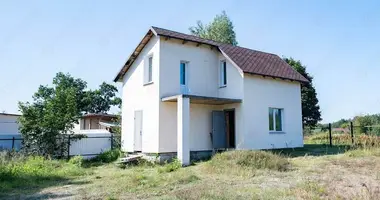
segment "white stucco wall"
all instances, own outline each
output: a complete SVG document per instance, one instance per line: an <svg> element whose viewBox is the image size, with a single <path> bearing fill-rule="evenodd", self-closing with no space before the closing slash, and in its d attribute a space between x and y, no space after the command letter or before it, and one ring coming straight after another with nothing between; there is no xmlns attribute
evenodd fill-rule
<svg viewBox="0 0 380 200"><path fill-rule="evenodd" d="M181 93L180 86L180 62L185 61L189 62L188 75L188 82L189 94L203 96L213 97L243 99L243 74L234 66L215 48L211 49L210 46L202 45L198 47L193 43L182 44L182 41L171 39L166 41L162 39L160 43L160 97L164 97ZM222 110L224 106L194 104L190 104L190 151L212 150L210 132L212 131L211 114L213 110ZM177 152L177 103L160 102L159 111L160 109L159 128L159 152ZM219 88L219 67L222 60L227 60L227 87Z"/></svg>
<svg viewBox="0 0 380 200"><path fill-rule="evenodd" d="M280 80L275 80L271 78L261 78L263 77L245 74L244 83L244 99L242 105L243 110L244 138L241 148L252 149L265 149L276 148L299 147L303 147L302 119L301 96L300 83ZM284 108L283 119L283 133L270 133L269 128L269 120L268 113L270 107L279 108Z"/></svg>
<svg viewBox="0 0 380 200"><path fill-rule="evenodd" d="M189 139L191 151L212 150L210 134L212 130L211 114L213 110L235 109L236 149L260 149L294 147L303 146L300 83L269 78L265 79L259 76L244 74L216 49L205 45L198 46L190 42L183 44L175 39L165 40L154 37L147 45L123 78L122 134L123 150L133 151L134 135L134 111L143 110L143 124L142 151L151 153L160 152L177 152L177 102L161 102L162 97L180 94L180 61L189 61L188 76L188 82L189 94L212 97L242 99L242 103L219 105L190 104L190 122ZM269 133L268 111L269 107L284 108L284 133ZM153 53L153 84L145 86L143 85L144 59ZM219 88L219 66L221 60L227 60L227 87Z"/></svg>
<svg viewBox="0 0 380 200"><path fill-rule="evenodd" d="M242 85L243 85L242 74L215 48L210 49L210 46L204 45L197 47L195 43L190 43L182 44L182 41L173 39L167 40L162 39L160 45L160 65L162 66L160 69L160 96L163 97L181 93L180 86L180 62L185 61L189 62L188 73L188 82L189 94L203 96L226 98L242 98L243 94ZM219 88L219 66L221 60L227 60L227 87L223 88Z"/></svg>
<svg viewBox="0 0 380 200"><path fill-rule="evenodd" d="M210 133L212 130L212 121L211 114L213 110L220 110L222 107L216 105L190 104L190 126L189 135L190 151L212 150ZM177 152L177 103L173 102L163 102L160 106L160 135L159 152Z"/></svg>
<svg viewBox="0 0 380 200"><path fill-rule="evenodd" d="M159 54L160 50L160 42L159 37L153 37L145 47L127 72L123 78L122 101L122 140L123 142L122 149L126 151L134 151L134 112L137 110L143 110L142 135L142 152L158 152L159 112L159 105L160 101L159 96L159 68L160 58ZM152 74L153 84L144 85L144 62L148 56L153 55L153 67Z"/></svg>
<svg viewBox="0 0 380 200"><path fill-rule="evenodd" d="M8 115L0 114L0 135L3 134L14 134L19 133L19 129L18 131L19 126L17 122L19 116L15 115Z"/></svg>

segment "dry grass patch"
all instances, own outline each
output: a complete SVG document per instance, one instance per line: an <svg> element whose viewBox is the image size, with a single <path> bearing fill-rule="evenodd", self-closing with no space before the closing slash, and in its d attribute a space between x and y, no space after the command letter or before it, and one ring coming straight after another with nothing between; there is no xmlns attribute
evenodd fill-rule
<svg viewBox="0 0 380 200"><path fill-rule="evenodd" d="M135 166L128 166L124 169L117 168L113 163L87 169L93 171L92 175L76 177L74 181L81 181L87 184L52 187L45 190L41 194L72 194L71 198L84 199L221 199L366 199L380 199L379 193L380 181L380 149L360 149L336 155L303 156L298 154L299 150L294 150L292 156L287 157L283 155L266 151L230 151L215 155L212 159L206 162L201 162L185 168L181 168L175 163L163 165L142 164ZM312 152L322 152L326 149L316 149ZM300 151L305 151L311 146Z"/></svg>
<svg viewBox="0 0 380 200"><path fill-rule="evenodd" d="M230 151L215 155L207 164L211 171L221 173L225 172L226 173L238 174L245 173L252 173L253 176L256 170L267 170L282 171L287 171L291 168L288 158L282 157L281 155L263 151Z"/></svg>

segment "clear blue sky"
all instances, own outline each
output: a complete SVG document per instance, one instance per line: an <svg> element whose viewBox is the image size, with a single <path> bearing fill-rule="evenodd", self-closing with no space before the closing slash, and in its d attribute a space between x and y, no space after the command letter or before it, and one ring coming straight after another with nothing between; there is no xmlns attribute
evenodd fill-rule
<svg viewBox="0 0 380 200"><path fill-rule="evenodd" d="M50 84L54 75L59 71L67 72L88 82L89 88L94 88L104 81L111 82L127 58L151 25L157 26L182 32L188 32L188 27L195 24L198 19L207 22L224 9L233 21L239 45L258 50L275 53L281 56L291 56L302 61L306 65L309 72L315 77L314 84L317 90L323 117L325 122L367 113L380 113L380 78L380 1L278 1L131 1L0 1L0 111L4 110L13 113L18 113L17 101L29 101L40 84Z"/></svg>

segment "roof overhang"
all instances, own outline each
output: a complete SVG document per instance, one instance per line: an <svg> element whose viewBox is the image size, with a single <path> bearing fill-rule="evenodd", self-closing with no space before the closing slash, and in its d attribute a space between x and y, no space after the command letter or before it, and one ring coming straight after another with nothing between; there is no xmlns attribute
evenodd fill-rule
<svg viewBox="0 0 380 200"><path fill-rule="evenodd" d="M6 113L0 113L0 115L7 116L13 116L18 117L22 115L20 114Z"/></svg>
<svg viewBox="0 0 380 200"><path fill-rule="evenodd" d="M202 45L200 44L212 46L211 47L211 48L215 48L220 51L220 50L217 45L214 45L207 42L203 42L190 39L184 39L179 37L166 35L163 35L156 32L152 26L149 30L135 49L126 62L122 67L119 72L114 79L114 83L115 82L121 81L122 78L131 66L143 49L153 36L162 36L162 37L167 39L169 38L181 40L183 41L183 45L186 42L193 42L197 44L197 46Z"/></svg>
<svg viewBox="0 0 380 200"><path fill-rule="evenodd" d="M236 67L242 76L246 73L248 74L266 77L276 79L280 79L284 80L300 82L302 84L310 83L306 78L302 79L297 79L299 78L292 79L292 77L285 77L277 76L273 74L264 73L248 71L240 66L229 55L228 57L228 52L225 52L218 42L210 40L199 38L194 38L195 36L186 35L188 36L184 37L182 33L172 32L174 31L165 30L155 27L151 27L149 30L135 49L114 79L114 83L115 82L121 81L123 77L137 58L143 49L153 36L159 36L167 40L172 38L173 39L181 40L183 44L190 42L195 43L197 47L202 44L203 45L208 45L211 49L215 49L220 52L224 56Z"/></svg>
<svg viewBox="0 0 380 200"><path fill-rule="evenodd" d="M268 78L275 79L279 80L279 79L284 81L297 82L301 83L302 84L306 84L310 82L308 81L296 80L294 79L286 78L278 76L268 75L257 73L247 72L243 72L250 75L258 76L262 76L264 78Z"/></svg>
<svg viewBox="0 0 380 200"><path fill-rule="evenodd" d="M120 124L116 123L106 122L99 122L100 125L110 128L115 127L120 127Z"/></svg>
<svg viewBox="0 0 380 200"><path fill-rule="evenodd" d="M133 52L129 57L128 59L114 79L114 82L122 81L121 80L124 75L128 70L133 63L146 45L155 34L156 36L156 34L152 28L145 34L145 35Z"/></svg>
<svg viewBox="0 0 380 200"><path fill-rule="evenodd" d="M188 98L190 99L190 103L197 104L203 104L216 105L220 105L236 103L241 103L242 101L242 99L222 98L216 97L200 96L196 95L178 94L179 95L174 95L161 98L161 101L164 102L177 102L178 98L182 96L184 98Z"/></svg>

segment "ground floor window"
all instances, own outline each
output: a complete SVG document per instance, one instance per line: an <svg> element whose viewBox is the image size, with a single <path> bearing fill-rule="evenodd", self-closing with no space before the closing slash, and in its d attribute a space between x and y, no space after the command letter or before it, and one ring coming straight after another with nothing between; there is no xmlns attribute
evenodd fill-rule
<svg viewBox="0 0 380 200"><path fill-rule="evenodd" d="M272 131L283 131L283 109L277 108L269 108L269 130Z"/></svg>

